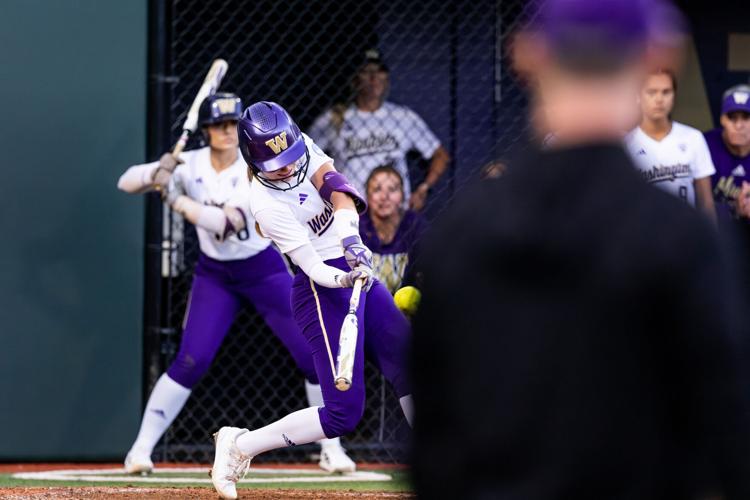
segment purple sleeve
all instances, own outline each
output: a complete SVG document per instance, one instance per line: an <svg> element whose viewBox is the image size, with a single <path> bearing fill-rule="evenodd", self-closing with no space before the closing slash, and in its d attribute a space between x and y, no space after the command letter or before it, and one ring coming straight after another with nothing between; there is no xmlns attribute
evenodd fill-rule
<svg viewBox="0 0 750 500"><path fill-rule="evenodd" d="M319 191L322 198L331 203L331 197L333 192L339 192L348 194L353 200L358 213L361 215L367 210L367 202L353 186L348 181L344 175L335 171L328 171L323 176L323 183Z"/></svg>

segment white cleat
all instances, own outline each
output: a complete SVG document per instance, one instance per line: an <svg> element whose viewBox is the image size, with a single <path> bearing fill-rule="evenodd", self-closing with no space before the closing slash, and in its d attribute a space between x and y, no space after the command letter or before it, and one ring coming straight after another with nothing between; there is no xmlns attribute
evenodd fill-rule
<svg viewBox="0 0 750 500"><path fill-rule="evenodd" d="M334 473L339 473L356 472L356 465L346 453L343 447L339 445L330 445L326 446L322 446L319 465L323 470Z"/></svg>
<svg viewBox="0 0 750 500"><path fill-rule="evenodd" d="M223 427L214 435L215 441L215 457L213 467L210 473L214 487L222 498L232 500L237 499L236 483L243 478L249 469L252 457L241 452L235 444L238 436L249 431L234 427Z"/></svg>
<svg viewBox="0 0 750 500"><path fill-rule="evenodd" d="M153 470L154 466L149 453L141 452L135 449L131 449L127 455L124 462L125 470L128 474L139 474L143 475L150 474Z"/></svg>

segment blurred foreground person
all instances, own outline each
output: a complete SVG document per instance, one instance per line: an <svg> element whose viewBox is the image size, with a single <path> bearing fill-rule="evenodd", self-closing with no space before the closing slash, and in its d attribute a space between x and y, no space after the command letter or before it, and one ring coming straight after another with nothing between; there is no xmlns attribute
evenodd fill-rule
<svg viewBox="0 0 750 500"><path fill-rule="evenodd" d="M415 319L412 355L415 409L414 481L419 498L531 500L542 499L700 499L718 495L725 500L750 498L748 424L738 357L742 324L739 289L710 221L676 198L646 185L625 151L620 138L638 119L634 99L646 73L668 64L677 47L679 13L665 3L635 0L547 0L538 18L517 37L514 47L515 62L531 79L535 102L544 102L544 120L555 132L555 143L509 164L502 178L485 181L460 197L425 243L423 303ZM462 257L446 266L445 255Z"/></svg>

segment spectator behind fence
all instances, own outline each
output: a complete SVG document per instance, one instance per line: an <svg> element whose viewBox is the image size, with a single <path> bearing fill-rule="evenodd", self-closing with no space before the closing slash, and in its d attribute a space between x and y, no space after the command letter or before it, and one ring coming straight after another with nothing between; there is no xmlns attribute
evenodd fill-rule
<svg viewBox="0 0 750 500"><path fill-rule="evenodd" d="M418 253L418 241L426 226L426 221L421 214L410 209L404 211L403 204L404 193L402 176L391 166L387 165L374 168L365 183L369 209L365 216L360 218L360 233L364 243L373 253L373 270L376 277L393 293L404 284L417 284L418 278L413 275L413 264Z"/></svg>
<svg viewBox="0 0 750 500"><path fill-rule="evenodd" d="M723 94L721 108L720 126L704 134L716 171L712 178L713 192L721 225L732 224L746 233L750 233L750 157L750 85L738 85L730 88Z"/></svg>
<svg viewBox="0 0 750 500"><path fill-rule="evenodd" d="M425 238L420 262L425 274L421 306L414 319L411 377L414 383L414 480L418 498L504 499L525 500L579 499L655 500L720 498L727 500L750 499L750 434L746 400L748 393L738 353L748 325L732 263L711 224L685 203L644 183L622 144L622 132L638 118L633 99L649 69L665 65L675 47L662 47L655 35L675 33L675 8L653 0L546 0L539 15L514 42L515 64L530 70L540 84L533 87L532 107L541 101L556 141L545 149L528 151L523 159L511 160L503 176L466 189Z"/></svg>
<svg viewBox="0 0 750 500"><path fill-rule="evenodd" d="M309 130L310 137L334 159L336 166L360 192L365 193L365 183L372 169L381 165L392 164L403 179L405 198L411 208L418 211L424 207L428 194L446 170L449 156L435 135L420 116L408 107L386 101L389 85L389 70L377 51L371 50L366 53L365 61L355 75L352 84L354 92L353 102L345 105L337 105L317 118ZM406 156L412 149L417 151L430 163L425 179L415 189L411 188Z"/></svg>
<svg viewBox="0 0 750 500"><path fill-rule="evenodd" d="M625 137L627 147L645 181L678 197L691 205L695 206L715 223L716 217L711 189L711 175L716 173L704 137L697 129L675 121L671 117L677 83L674 72L667 70L660 70L648 75L638 95L638 100L642 114L640 124Z"/></svg>

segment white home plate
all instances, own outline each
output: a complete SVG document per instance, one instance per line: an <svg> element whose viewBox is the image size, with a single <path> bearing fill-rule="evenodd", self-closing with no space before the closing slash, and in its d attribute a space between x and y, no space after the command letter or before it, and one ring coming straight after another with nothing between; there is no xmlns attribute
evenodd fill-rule
<svg viewBox="0 0 750 500"><path fill-rule="evenodd" d="M173 483L211 483L208 473L209 468L195 467L193 468L157 468L155 473L149 476L131 475L124 475L123 468L109 469L79 469L14 473L13 477L18 479L96 482L114 482ZM301 483L372 481L389 481L393 478L387 474L369 471L358 471L351 473L333 475L324 471L308 469L252 468L248 474L255 475L266 475L270 477L248 477L240 481L244 483ZM159 477L159 473L169 473L202 474L204 478L197 478L189 476L181 477ZM273 477L281 473L285 477Z"/></svg>

